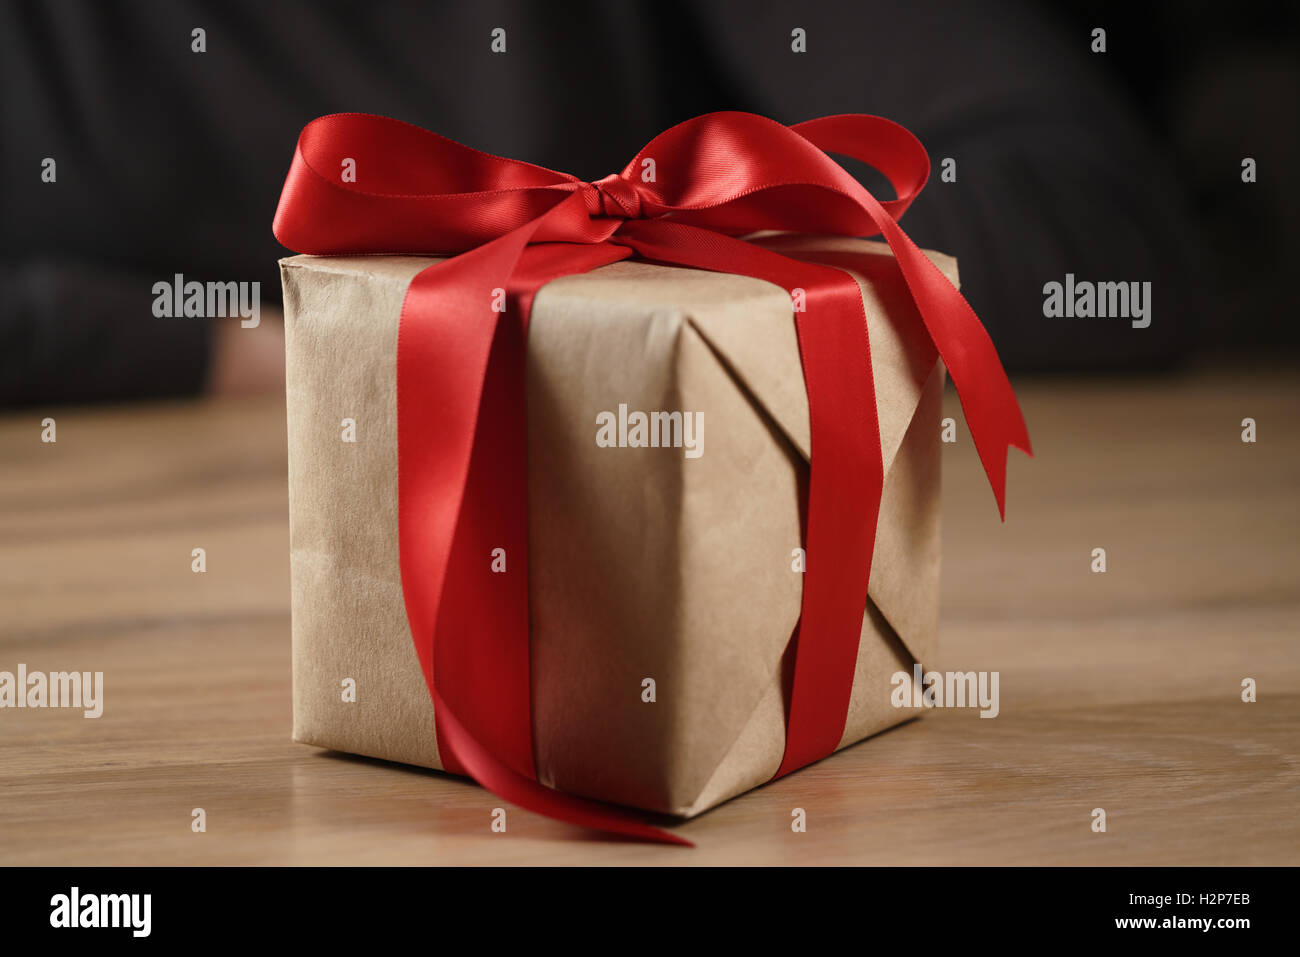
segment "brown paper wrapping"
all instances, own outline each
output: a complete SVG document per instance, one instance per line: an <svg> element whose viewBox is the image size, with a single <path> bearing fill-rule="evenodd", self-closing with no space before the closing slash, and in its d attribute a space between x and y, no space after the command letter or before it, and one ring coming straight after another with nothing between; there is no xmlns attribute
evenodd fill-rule
<svg viewBox="0 0 1300 957"><path fill-rule="evenodd" d="M535 299L527 344L533 729L538 779L567 792L688 817L768 780L782 759L789 642L800 609L801 575L792 570L792 550L801 545L800 495L807 491L808 410L788 292L772 284L739 276L625 262L545 285ZM413 257L293 257L281 261L286 315L292 587L294 739L311 745L438 768L434 713L405 619L398 554L395 351L401 304L410 279L433 260ZM798 237L785 240L780 249L870 253L860 281L868 319L886 479L853 691L841 748L916 714L891 705L891 675L933 659L938 618L940 407L943 372L886 246L859 240ZM599 448L595 442L597 415L624 402L630 410L703 412L703 455L688 459L680 448ZM955 260L928 253L955 283ZM642 701L642 681L655 679L656 701ZM343 419L354 419L356 442L342 441ZM356 681L356 702L343 701L343 679Z"/></svg>

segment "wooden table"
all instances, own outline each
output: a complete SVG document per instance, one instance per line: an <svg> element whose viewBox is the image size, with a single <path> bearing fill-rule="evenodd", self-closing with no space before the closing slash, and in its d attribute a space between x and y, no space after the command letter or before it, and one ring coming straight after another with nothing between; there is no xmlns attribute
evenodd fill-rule
<svg viewBox="0 0 1300 957"><path fill-rule="evenodd" d="M306 863L1300 864L1300 648L1297 644L1300 433L1295 369L1132 380L1017 380L1039 458L1011 457L1008 521L1001 525L963 424L946 450L943 669L1000 671L1001 714L989 721L968 710L937 710L679 826L696 850L608 841L516 809L504 835L488 829L495 798L464 779L321 751L290 742L289 581L283 400L274 399L177 403L96 410L35 410L0 418L0 669L104 671L105 711L97 721L58 709L0 709L0 864ZM57 443L41 443L41 418L57 419ZM1258 422L1258 443L1241 442L1241 419ZM808 833L791 832L793 807L807 810ZM194 547L207 549L207 573L190 571ZM1093 548L1107 549L1107 573L1091 572ZM207 832L191 831L192 809L205 809ZM1241 701L1246 676L1258 684L1258 702ZM1107 812L1106 833L1092 831L1094 807Z"/></svg>

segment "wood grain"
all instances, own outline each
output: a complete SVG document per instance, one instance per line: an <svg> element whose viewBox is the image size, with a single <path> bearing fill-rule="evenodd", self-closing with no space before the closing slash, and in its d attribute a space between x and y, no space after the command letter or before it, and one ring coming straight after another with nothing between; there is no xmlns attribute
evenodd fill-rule
<svg viewBox="0 0 1300 957"><path fill-rule="evenodd" d="M1018 382L1038 458L1011 457L1008 521L1001 525L963 425L946 453L942 669L1000 671L1001 713L989 721L968 710L935 711L677 827L699 845L694 851L609 840L511 809L505 835L489 832L493 795L449 775L323 752L290 743L287 513L283 401L266 400L175 403L92 410L35 410L0 418L0 669L104 671L104 717L57 709L0 709L0 864L486 863L519 864L1300 864L1300 655L1296 623L1300 608L1300 439L1294 369L1136 380ZM58 443L40 442L40 419L57 417ZM1107 548L1107 574L1090 572L1092 548ZM1259 442L1242 444L1240 421L1257 419ZM207 573L189 570L194 547L207 549ZM191 833L191 809L207 811L207 833ZM1241 702L1241 679L1258 682L1258 702ZM807 810L808 832L791 833L794 807ZM1106 808L1108 832L1092 833L1090 813Z"/></svg>

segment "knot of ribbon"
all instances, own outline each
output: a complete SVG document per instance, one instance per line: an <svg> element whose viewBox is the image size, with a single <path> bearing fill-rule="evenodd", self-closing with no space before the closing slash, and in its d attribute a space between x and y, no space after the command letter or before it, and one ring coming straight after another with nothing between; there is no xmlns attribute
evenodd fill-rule
<svg viewBox="0 0 1300 957"><path fill-rule="evenodd" d="M634 219L642 217L642 207L640 194L633 183L617 174L610 174L600 180L587 184L591 188L591 192L584 192L589 214L594 217L599 216L626 219Z"/></svg>
<svg viewBox="0 0 1300 957"><path fill-rule="evenodd" d="M527 536L524 345L533 296L546 282L629 258L748 276L806 291L804 311L793 311L809 405L811 448L803 586L780 776L832 753L844 734L884 479L867 325L860 290L842 253L829 263L788 257L742 237L760 231L883 237L889 245L930 339L954 383L1000 512L1005 515L1005 460L1010 445L1032 454L1023 417L989 336L963 297L896 223L928 179L929 159L919 140L897 123L865 114L828 116L788 127L754 114L722 111L686 121L653 138L622 171L591 183L545 168L480 152L409 124L368 114L335 114L311 121L299 137L272 228L281 243L295 252L322 255L402 253L450 256L415 275L404 297L397 347L398 530L403 593L411 633L433 702L440 760L449 772L467 774L508 801L561 820L651 840L690 844L629 811L560 792L537 782L531 727ZM855 157L884 173L897 198L880 202L827 154ZM511 558L507 574L493 574L487 557L503 546Z"/></svg>

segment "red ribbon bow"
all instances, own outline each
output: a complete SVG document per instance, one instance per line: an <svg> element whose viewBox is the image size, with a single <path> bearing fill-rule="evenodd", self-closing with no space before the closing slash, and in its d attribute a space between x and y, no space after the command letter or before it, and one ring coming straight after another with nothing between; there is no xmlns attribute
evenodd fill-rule
<svg viewBox="0 0 1300 957"><path fill-rule="evenodd" d="M926 327L954 383L1002 515L1008 446L1032 453L1023 417L989 336L964 298L896 224L929 176L929 159L919 141L902 126L872 115L835 115L787 127L754 114L723 111L683 122L654 138L622 172L588 184L566 174L479 152L400 121L364 114L337 114L313 120L300 135L273 225L278 241L297 252L328 255L406 253L454 255L419 272L405 295L396 349L400 559L408 621L435 708L439 753L447 771L464 773L512 803L573 823L671 843L691 843L645 823L631 811L564 794L536 782L531 731L527 568L527 539L524 344L532 298L545 283L638 254L646 260L761 278L806 293L806 311L794 314L810 409L811 460L804 581L785 752L777 777L831 753L844 733L884 477L868 338L861 292L851 275L831 266L788 258L738 236L764 230L855 236L884 234ZM899 198L880 203L826 153L853 156L885 173ZM492 574L489 555L500 547L511 557L508 574Z"/></svg>

